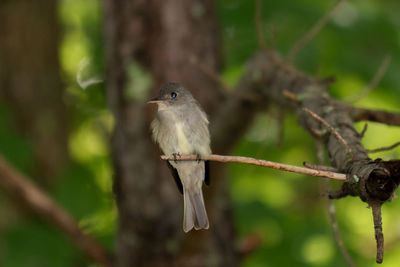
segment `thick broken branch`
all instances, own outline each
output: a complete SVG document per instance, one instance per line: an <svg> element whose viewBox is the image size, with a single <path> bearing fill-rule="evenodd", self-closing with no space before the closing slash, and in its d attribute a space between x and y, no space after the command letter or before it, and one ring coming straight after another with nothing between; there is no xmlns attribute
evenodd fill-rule
<svg viewBox="0 0 400 267"><path fill-rule="evenodd" d="M312 134L315 130L321 128L320 123L303 110L307 108L317 114L325 121L345 140L352 152L352 158L332 131L321 131L320 135L315 137L323 142L332 166L336 168L342 173L348 174L347 179L340 190L329 194L329 198L338 198L350 195L359 197L369 203L373 201L383 202L390 200L400 181L399 161L374 161L368 157L368 153L362 144L360 135L354 127L354 121L365 120L377 121L391 125L400 125L400 114L381 111L376 111L360 108L355 108L331 98L328 94L328 84L320 80L301 73L292 66L286 64L277 53L270 52L259 52L249 61L244 75L233 92L259 96L259 102L250 102L241 98L229 97L220 107L220 112L211 123L211 133L213 137L214 151L220 153L230 146L240 136L257 112L269 104L273 103L295 111L301 125Z"/></svg>
<svg viewBox="0 0 400 267"><path fill-rule="evenodd" d="M259 103L249 102L241 98L230 97L222 106L220 113L212 123L211 133L213 137L214 151L222 154L225 148L230 147L230 142L235 142L236 138L246 127L259 109L267 103L274 103L295 110L302 126L313 134L313 129L320 129L320 123L303 111L305 107L312 110L336 131L327 131L317 138L322 139L328 154L331 164L342 173L351 173L367 183L363 184L355 184L345 190L347 195L360 196L362 200L371 199L390 199L393 192L389 192L396 188L397 178L392 176L394 186L388 187L385 183L386 173L393 173L393 164L386 165L382 162L378 164L369 158L368 153L361 143L361 137L354 127L354 119L352 111L357 111L362 109L349 107L349 106L329 97L325 83L301 73L292 67L285 65L279 55L271 53L259 52L248 62L245 74L233 91L259 95ZM333 132L337 132L346 142L352 153L351 157ZM384 188L389 191L377 190L381 193L361 188L362 186ZM288 94L295 96L295 101L286 99ZM374 178L368 179L371 173ZM375 193L383 195L378 197ZM383 173L380 169L386 169ZM377 180L380 185L376 184ZM375 174L383 174L377 176Z"/></svg>
<svg viewBox="0 0 400 267"><path fill-rule="evenodd" d="M236 156L225 156L212 154L206 157L200 157L200 158L196 155L187 155L165 156L161 156L161 159L174 161L175 160L185 160L189 161L202 160L208 161L229 162L233 162L240 163L249 164L271 168L275 169L304 174L314 176L320 177L324 177L337 180L346 180L346 176L345 174L306 168L285 164L279 163L258 159L248 157Z"/></svg>
<svg viewBox="0 0 400 267"><path fill-rule="evenodd" d="M0 182L9 194L12 196L22 200L24 205L40 214L45 218L50 221L63 231L74 243L78 247L91 258L95 261L106 266L111 266L111 258L109 253L92 237L85 233L83 231L69 213L60 206L45 193L31 182L29 178L26 177L15 169L0 156Z"/></svg>

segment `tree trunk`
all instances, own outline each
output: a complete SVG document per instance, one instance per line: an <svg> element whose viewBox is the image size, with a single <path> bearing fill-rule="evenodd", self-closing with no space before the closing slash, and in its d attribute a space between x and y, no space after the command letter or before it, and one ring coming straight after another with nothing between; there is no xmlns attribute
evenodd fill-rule
<svg viewBox="0 0 400 267"><path fill-rule="evenodd" d="M164 1L128 0L114 1L108 0L106 4L106 47L108 72L107 77L108 101L115 117L115 126L112 144L115 174L114 186L119 212L119 230L117 238L116 266L204 266L208 264L220 266L237 266L237 259L234 247L234 234L228 195L221 167L212 169L212 182L210 188L204 188L205 200L210 219L210 229L206 231L193 231L184 235L182 228L182 213L183 201L164 163L159 160L160 151L151 140L149 128L150 122L153 118L155 110L145 104L147 99L155 93L164 82L176 81L181 83L192 92L206 110L212 120L220 101L216 83L191 63L198 59L210 70L217 71L219 64L219 37L214 8L214 1L209 0L193 1L168 0ZM150 79L153 86L145 86ZM146 74L152 78L145 80Z"/></svg>
<svg viewBox="0 0 400 267"><path fill-rule="evenodd" d="M34 1L26 0L14 0L12 1L1 1L0 6L0 15L1 19L0 28L1 37L0 46L0 99L2 103L10 107L19 127L28 137L32 144L36 162L33 166L35 166L36 176L41 184L49 184L67 160L67 130L65 116L65 109L62 99L62 87L58 56L60 26L59 28L57 1L47 0Z"/></svg>

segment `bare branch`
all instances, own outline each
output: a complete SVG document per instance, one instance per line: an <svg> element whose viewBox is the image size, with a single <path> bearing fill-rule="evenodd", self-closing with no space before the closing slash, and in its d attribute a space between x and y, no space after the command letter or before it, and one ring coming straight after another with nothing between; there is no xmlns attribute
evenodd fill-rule
<svg viewBox="0 0 400 267"><path fill-rule="evenodd" d="M379 83L380 82L387 71L391 61L391 55L387 54L382 61L382 62L370 83L365 86L358 94L347 99L347 102L353 103L363 98L364 97L374 89Z"/></svg>
<svg viewBox="0 0 400 267"><path fill-rule="evenodd" d="M106 266L111 266L111 258L108 252L94 239L83 231L69 213L60 206L44 192L30 181L31 180L16 170L0 156L0 182L9 193L11 196L20 198L27 207L34 210L53 223L65 233L75 244L78 247L91 258L95 261Z"/></svg>
<svg viewBox="0 0 400 267"><path fill-rule="evenodd" d="M324 177L337 180L346 181L346 174L339 173L333 172L310 169L291 165L279 163L263 160L247 157L237 156L229 156L217 155L213 154L206 157L199 158L198 155L186 155L168 156L162 155L160 159L173 161L176 160L194 161L199 160L212 161L225 162L235 162L240 163L249 164L271 168L286 171L304 174L314 176L320 177Z"/></svg>
<svg viewBox="0 0 400 267"><path fill-rule="evenodd" d="M369 121L383 123L388 125L399 126L400 126L400 113L391 112L380 110L374 110L362 108L360 108L348 106L347 109L349 109L349 113L354 121Z"/></svg>
<svg viewBox="0 0 400 267"><path fill-rule="evenodd" d="M385 151L394 149L395 148L400 145L400 142L398 142L390 146L378 148L376 149L367 149L368 154L369 153L373 153Z"/></svg>
<svg viewBox="0 0 400 267"><path fill-rule="evenodd" d="M382 263L383 261L384 247L384 238L382 228L381 208L381 204L379 203L370 203L371 209L372 207L373 218L375 233L375 237L377 245L377 249L376 262L378 263Z"/></svg>
<svg viewBox="0 0 400 267"><path fill-rule="evenodd" d="M359 133L360 138L363 138L365 134L368 129L368 125L369 124L365 123L363 128L360 134Z"/></svg>
<svg viewBox="0 0 400 267"><path fill-rule="evenodd" d="M324 127L326 127L329 132L335 136L337 140L341 143L348 153L350 155L354 158L353 152L348 144L338 132L330 125L323 119L318 115L307 108L303 108L303 110L309 114L316 120L321 123Z"/></svg>
<svg viewBox="0 0 400 267"><path fill-rule="evenodd" d="M336 210L334 201L332 199L328 199L328 211L330 224L332 228L334 234L335 240L340 250L346 261L350 267L354 267L356 266L353 261L348 251L344 245L342 238L341 238L336 218Z"/></svg>
<svg viewBox="0 0 400 267"><path fill-rule="evenodd" d="M325 26L328 21L332 16L339 8L343 0L338 0L334 6L307 32L299 41L295 43L289 52L287 58L289 62L293 61L293 60L297 54L315 35L319 33L321 29Z"/></svg>

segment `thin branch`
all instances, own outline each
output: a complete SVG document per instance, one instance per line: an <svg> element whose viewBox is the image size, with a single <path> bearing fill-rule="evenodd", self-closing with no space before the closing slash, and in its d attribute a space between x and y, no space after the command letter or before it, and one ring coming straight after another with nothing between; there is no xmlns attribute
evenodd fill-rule
<svg viewBox="0 0 400 267"><path fill-rule="evenodd" d="M381 204L379 203L371 203L370 205L372 208L373 218L375 233L375 237L377 245L377 249L376 262L378 263L382 263L383 261L384 247L384 238L382 228L381 208Z"/></svg>
<svg viewBox="0 0 400 267"><path fill-rule="evenodd" d="M400 142L398 142L390 146L378 148L376 149L367 149L367 152L370 153L375 153L385 151L391 150L395 148L400 145Z"/></svg>
<svg viewBox="0 0 400 267"><path fill-rule="evenodd" d="M351 155L354 159L354 156L352 150L344 138L330 125L323 119L318 115L307 108L303 108L303 110L313 117L313 118L319 122L332 134L336 137L336 138L343 146L350 156Z"/></svg>
<svg viewBox="0 0 400 267"><path fill-rule="evenodd" d="M294 102L297 102L298 100L298 99L297 95L287 90L283 90L282 93L285 98Z"/></svg>
<svg viewBox="0 0 400 267"><path fill-rule="evenodd" d="M363 128L361 132L360 134L359 132L359 137L362 139L365 135L368 129L368 125L369 124L365 123Z"/></svg>
<svg viewBox="0 0 400 267"><path fill-rule="evenodd" d="M321 130L312 128L310 128L310 129L314 135L318 137L322 137L327 133L326 129Z"/></svg>
<svg viewBox="0 0 400 267"><path fill-rule="evenodd" d="M334 6L326 13L324 17L323 17L305 34L299 41L295 43L289 52L287 58L289 62L293 61L293 60L298 53L315 35L319 33L321 29L325 26L328 21L332 16L339 8L343 1L344 0L338 0Z"/></svg>
<svg viewBox="0 0 400 267"><path fill-rule="evenodd" d="M391 62L391 55L387 54L382 61L382 62L370 83L365 86L358 94L347 99L347 102L353 103L363 98L364 97L374 89L379 83L380 82L387 71L389 66Z"/></svg>
<svg viewBox="0 0 400 267"><path fill-rule="evenodd" d="M316 170L285 164L278 163L269 161L252 158L248 157L236 156L229 156L217 155L213 154L206 157L199 158L198 155L186 155L168 156L162 155L161 158L163 160L168 160L172 161L177 160L193 161L200 160L210 161L227 162L235 162L240 163L249 164L271 168L286 171L304 174L314 176L320 177L324 177L337 180L346 181L346 174L339 173L333 172Z"/></svg>
<svg viewBox="0 0 400 267"><path fill-rule="evenodd" d="M345 246L341 237L340 234L336 218L336 210L334 201L332 199L328 199L328 201L329 209L328 207L329 220L334 234L335 240L341 252L349 266L354 267L356 266L353 261L348 251Z"/></svg>
<svg viewBox="0 0 400 267"><path fill-rule="evenodd" d="M338 172L338 169L330 166L319 165L308 163L310 162L303 162L303 165L308 168L318 170L334 172Z"/></svg>
<svg viewBox="0 0 400 267"><path fill-rule="evenodd" d="M111 258L108 252L94 239L90 236L84 233L82 229L79 228L78 224L67 211L60 206L44 192L30 181L31 180L16 170L0 156L0 182L9 193L11 196L20 198L27 207L37 212L53 223L65 233L75 244L78 247L91 258L95 261L106 266L111 266Z"/></svg>
<svg viewBox="0 0 400 267"><path fill-rule="evenodd" d="M329 199L340 199L345 197L349 195L349 194L345 189L344 191L341 187L340 189L336 190L329 191L328 196Z"/></svg>
<svg viewBox="0 0 400 267"><path fill-rule="evenodd" d="M260 0L255 0L255 12L254 21L256 29L258 45L259 45L260 49L265 50L267 50L267 46L266 46L263 32L262 21L262 1Z"/></svg>
<svg viewBox="0 0 400 267"><path fill-rule="evenodd" d="M400 113L384 111L382 110L373 110L364 108L360 108L349 106L345 108L349 109L349 113L354 121L356 122L361 121L369 121L383 123L388 125L399 126L400 126Z"/></svg>

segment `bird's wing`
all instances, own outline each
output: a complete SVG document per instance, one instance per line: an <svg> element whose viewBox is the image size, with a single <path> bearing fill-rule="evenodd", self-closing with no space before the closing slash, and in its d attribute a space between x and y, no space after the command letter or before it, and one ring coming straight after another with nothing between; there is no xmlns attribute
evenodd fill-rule
<svg viewBox="0 0 400 267"><path fill-rule="evenodd" d="M169 168L174 179L179 191L180 191L181 194L183 194L183 188L182 183L179 176L177 169L174 168L169 162L170 161L166 161L167 163L168 168Z"/></svg>
<svg viewBox="0 0 400 267"><path fill-rule="evenodd" d="M209 186L210 184L210 170L209 161L204 161L205 167L205 175L204 180L205 184Z"/></svg>

